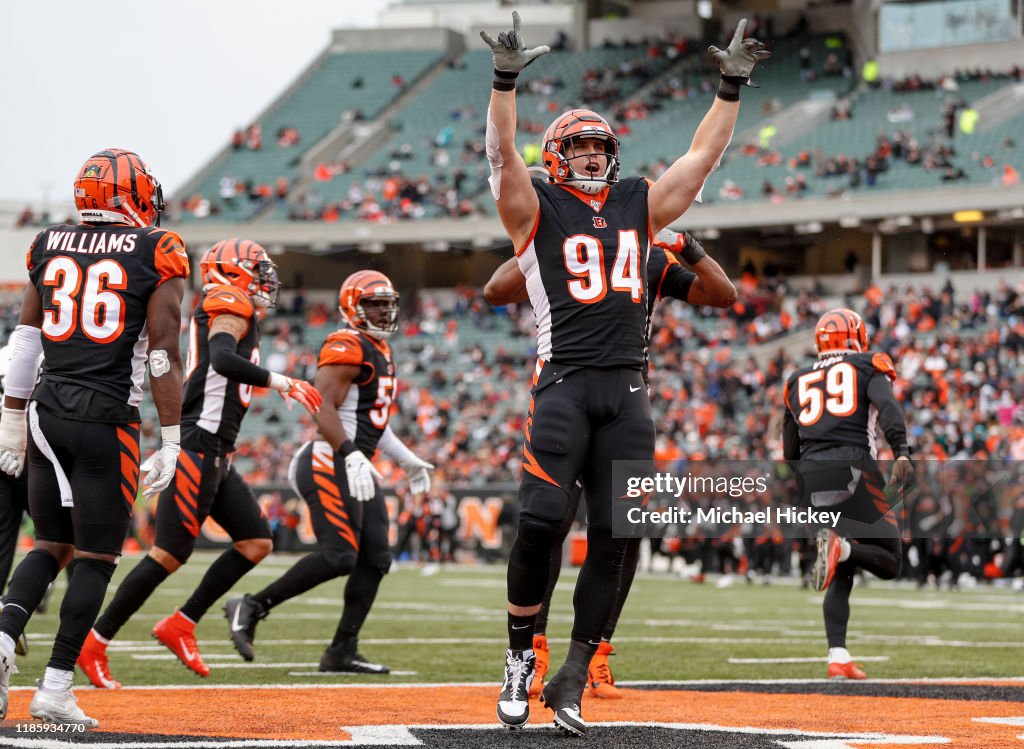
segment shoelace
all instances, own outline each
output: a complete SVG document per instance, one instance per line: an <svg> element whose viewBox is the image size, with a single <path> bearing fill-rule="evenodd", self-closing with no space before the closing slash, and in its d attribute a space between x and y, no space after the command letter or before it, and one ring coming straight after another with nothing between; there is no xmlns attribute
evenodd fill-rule
<svg viewBox="0 0 1024 749"><path fill-rule="evenodd" d="M507 661L506 672L506 684L510 684L512 688L511 700L515 701L520 701L520 691L522 684L522 676L526 669L527 665L526 661L509 657Z"/></svg>
<svg viewBox="0 0 1024 749"><path fill-rule="evenodd" d="M595 669L597 673L598 679L595 680L595 683L603 683L612 684L613 680L611 674L610 669L606 661L596 666Z"/></svg>

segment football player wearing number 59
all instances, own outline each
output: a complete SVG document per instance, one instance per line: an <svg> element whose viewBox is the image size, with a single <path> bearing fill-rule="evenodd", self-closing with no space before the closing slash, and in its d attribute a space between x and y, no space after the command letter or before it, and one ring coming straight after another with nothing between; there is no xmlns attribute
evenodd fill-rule
<svg viewBox="0 0 1024 749"><path fill-rule="evenodd" d="M333 640L321 658L320 671L388 674L388 667L369 661L357 651L358 635L371 608L383 576L391 569L392 556L388 540L389 514L378 482L382 478L370 461L378 449L403 468L412 494L429 493L431 464L418 458L388 426L398 382L388 340L397 330L399 295L387 277L378 271L358 271L343 282L339 294L339 312L349 327L331 333L321 348L315 381L327 405L316 417L321 439L301 446L290 466L289 477L294 490L306 500L320 550L301 558L288 572L259 592L228 601L225 608L234 645L245 660L253 660L255 627L274 607L325 582L347 574L342 615Z"/></svg>
<svg viewBox="0 0 1024 749"><path fill-rule="evenodd" d="M829 649L828 676L833 679L865 679L865 673L855 664L845 646L854 572L860 567L885 580L897 577L902 557L901 536L897 520L884 493L885 481L875 461L877 454L877 432L881 430L895 457L890 483L901 496L913 473L903 411L891 388L896 375L892 360L885 352L869 352L865 325L858 314L848 309L834 309L821 316L814 332L819 359L812 365L796 371L785 382L783 433L785 460L795 461L803 497L814 509L841 512L838 531L822 528L817 535L817 558L811 573L816 590L826 591L823 607Z"/></svg>
<svg viewBox="0 0 1024 749"><path fill-rule="evenodd" d="M528 694L536 665L532 645L535 622L548 583L550 551L570 505L570 494L577 477L582 477L588 508L588 553L577 583L574 627L567 660L540 695L560 728L580 736L587 730L579 709L591 659L597 650L617 595L619 576L629 539L612 537L612 521L613 482L612 461L631 461L641 469L654 461L654 428L643 376L646 340L647 256L656 234L687 211L732 137L739 106L739 93L757 62L770 56L759 42L744 38L745 21L740 22L727 50L709 49L723 75L718 93L686 152L655 183L639 176L620 179L619 142L606 120L591 110L573 109L554 119L541 143L545 176L532 178L516 147L516 79L525 67L549 51L547 47L527 48L517 13L513 13L513 29L493 37L480 33L492 51L494 73L485 137L491 188L504 229L512 241L537 322L538 359L525 435L518 535L511 553L508 572L508 635L504 683L496 705L499 721L510 729L525 725L529 716Z"/></svg>

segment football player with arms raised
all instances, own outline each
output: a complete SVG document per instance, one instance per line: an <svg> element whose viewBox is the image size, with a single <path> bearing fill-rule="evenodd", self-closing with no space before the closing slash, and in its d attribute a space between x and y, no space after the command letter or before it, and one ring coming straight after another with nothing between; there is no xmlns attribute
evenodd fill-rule
<svg viewBox="0 0 1024 749"><path fill-rule="evenodd" d="M388 511L378 483L382 478L370 460L378 448L403 468L412 494L429 493L431 464L418 458L390 428L389 419L398 384L388 340L397 330L399 295L386 275L376 271L360 271L346 278L339 293L339 312L347 327L330 334L321 349L315 383L328 405L316 417L322 439L302 445L288 471L294 490L306 500L320 549L300 559L288 572L259 592L229 601L225 607L235 648L249 662L254 658L253 642L256 624L278 605L332 579L347 575L342 615L334 637L320 660L320 671L333 672L389 673L388 667L369 661L358 652L358 635L374 601L383 576L391 569L392 555L388 539L389 523Z"/></svg>
<svg viewBox="0 0 1024 749"><path fill-rule="evenodd" d="M157 508L154 546L118 587L114 597L90 633L77 663L97 688L120 688L110 671L106 647L162 582L189 559L204 520L211 516L230 536L234 544L211 564L194 592L180 609L154 625L152 635L172 651L186 667L203 677L210 675L195 638L195 625L212 605L272 550L271 531L251 490L231 463L239 430L250 403L253 387L271 387L287 399L299 401L312 415L318 411L322 398L310 384L265 369L259 365L259 331L256 311L276 306L279 285L276 268L263 247L252 241L232 238L216 243L200 261L203 290L189 327L189 351L184 388L182 450L171 466L175 480L160 491Z"/></svg>
<svg viewBox="0 0 1024 749"><path fill-rule="evenodd" d="M885 580L897 577L903 553L899 523L884 493L885 481L877 464L876 433L880 428L895 457L890 483L901 495L913 472L903 411L891 388L896 375L890 355L870 352L865 324L855 311L837 308L822 315L814 330L818 359L814 364L796 371L787 378L784 393L785 408L783 425L784 459L794 461L805 501L818 511L840 512L839 533L825 527L817 532L817 558L812 569L812 582L817 590L826 591L823 608L828 645L828 677L834 679L865 679L865 673L854 663L845 645L854 572L864 569Z"/></svg>
<svg viewBox="0 0 1024 749"><path fill-rule="evenodd" d="M185 246L178 234L157 228L164 205L161 187L137 153L109 148L93 155L81 169L73 187L80 224L51 226L36 236L27 257L29 275L17 328L14 332L0 430L0 470L16 477L28 461L29 510L37 531L34 547L14 572L0 621L0 719L6 714L9 679L14 669L14 645L57 573L68 564L72 569L50 660L28 712L46 722L96 727L99 721L86 715L71 692L75 661L100 607L129 529L139 478L139 407L148 362L151 390L161 425L161 460L145 479L155 488L169 484L180 445L182 363L179 351L180 308L189 267Z"/></svg>
<svg viewBox="0 0 1024 749"><path fill-rule="evenodd" d="M526 48L517 12L513 14L513 29L493 40L485 31L480 33L493 52L494 76L487 118L485 145L499 218L512 242L538 325L538 359L526 427L518 534L508 565L508 647L497 713L502 725L521 728L529 718L528 692L534 675L533 632L548 581L551 549L567 513L573 484L582 475L588 510L588 554L576 585L575 620L567 661L541 693L558 726L580 736L587 730L579 709L590 663L613 609L628 539L612 536L612 499L624 492L613 487L613 461L628 461L642 471L653 465L654 427L643 377L646 343L647 252L656 234L688 209L731 139L738 112L739 93L758 61L769 56L759 42L743 39L743 20L726 50L710 49L723 74L718 94L694 136L689 150L654 183L640 177L619 179L619 142L606 120L590 110L573 109L557 117L547 130L541 145L546 178L532 178L516 147L516 79L525 67L550 50L546 47Z"/></svg>
<svg viewBox="0 0 1024 749"><path fill-rule="evenodd" d="M736 300L735 288L719 264L706 253L701 243L688 233L663 229L654 240L647 264L647 339L649 345L654 307L662 298L676 298L697 306L730 307ZM621 688L615 685L608 658L614 651L611 641L638 565L641 538L629 539L623 562L615 604L603 632L601 642L588 668L587 687L591 696L606 699L621 698ZM540 696L549 667L549 650L546 632L551 601L561 570L563 544L573 525L582 491L578 480L572 488L569 507L551 549L548 585L535 623L532 647L535 657L535 675L529 691L531 697ZM492 305L500 305L528 301L526 281L514 257L499 267L485 286L484 295ZM648 368L645 361L644 377L647 382ZM679 262L680 255L687 266Z"/></svg>

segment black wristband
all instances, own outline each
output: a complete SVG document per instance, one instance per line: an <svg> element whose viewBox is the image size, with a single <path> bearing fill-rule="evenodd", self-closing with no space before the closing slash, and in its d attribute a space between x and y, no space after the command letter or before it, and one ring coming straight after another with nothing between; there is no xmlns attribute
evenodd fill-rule
<svg viewBox="0 0 1024 749"><path fill-rule="evenodd" d="M351 440L345 440L339 447L336 453L344 458L353 453L359 450Z"/></svg>
<svg viewBox="0 0 1024 749"><path fill-rule="evenodd" d="M517 72L506 71L498 70L496 67L493 71L494 75L492 86L494 90L503 92L515 90L516 86L516 80L518 76Z"/></svg>
<svg viewBox="0 0 1024 749"><path fill-rule="evenodd" d="M901 457L905 457L910 458L911 454L908 445L899 445L894 451L895 456L897 459Z"/></svg>
<svg viewBox="0 0 1024 749"><path fill-rule="evenodd" d="M740 86L745 85L749 78L742 76L723 76L721 78L719 88L717 93L717 97L723 100L732 102L739 100L739 94Z"/></svg>
<svg viewBox="0 0 1024 749"><path fill-rule="evenodd" d="M686 232L684 234L686 238L686 243L680 253L685 262L692 267L707 255L701 244L693 236Z"/></svg>

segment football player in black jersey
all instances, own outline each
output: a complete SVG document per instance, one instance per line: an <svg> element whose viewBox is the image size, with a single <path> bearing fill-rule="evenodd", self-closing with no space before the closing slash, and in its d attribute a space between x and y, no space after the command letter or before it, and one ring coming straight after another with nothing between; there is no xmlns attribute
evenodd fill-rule
<svg viewBox="0 0 1024 749"><path fill-rule="evenodd" d="M276 306L278 288L277 269L263 248L255 242L231 238L215 244L200 261L203 290L190 323L182 422L182 449L178 457L173 482L161 492L156 511L156 530L153 548L120 584L114 597L90 633L77 663L97 688L118 688L122 685L111 676L106 650L111 640L168 576L189 559L204 520L211 516L230 536L234 544L211 564L196 590L181 608L154 626L152 635L172 651L186 667L203 677L210 675L195 638L195 626L208 608L272 550L271 531L254 495L230 461L240 427L249 406L253 387L270 387L301 404L315 415L322 400L312 385L259 367L259 332L256 310Z"/></svg>
<svg viewBox="0 0 1024 749"><path fill-rule="evenodd" d="M95 727L99 722L85 714L71 691L75 661L99 609L129 529L139 478L139 407L148 360L151 390L161 425L160 461L146 478L153 488L169 484L180 443L182 365L179 350L180 307L190 264L180 236L154 227L164 206L160 185L137 154L116 148L95 153L80 170L74 188L81 224L49 226L36 237L26 258L31 282L26 286L19 323L11 340L12 351L0 424L0 470L15 476L21 474L27 451L29 508L37 532L34 547L15 571L0 620L0 720L6 713L9 678L14 668L14 643L60 569L69 563L73 569L60 612L60 624L49 663L28 711L32 716L50 722Z"/></svg>
<svg viewBox="0 0 1024 749"><path fill-rule="evenodd" d="M391 569L392 555L388 540L389 520L386 504L377 482L382 478L369 460L378 449L404 469L412 494L429 493L431 464L418 458L390 429L389 419L398 384L388 340L397 329L399 295L388 278L378 271L359 271L345 280L339 292L339 313L348 327L331 333L321 348L315 382L328 405L316 417L322 439L302 445L288 471L294 489L307 503L320 550L303 557L288 572L259 592L229 601L225 607L235 647L246 660L252 660L255 625L279 604L337 577L348 575L344 596L344 609L333 640L321 658L320 671L388 673L388 667L368 661L357 651L358 635L372 605L383 576Z"/></svg>
<svg viewBox="0 0 1024 749"><path fill-rule="evenodd" d="M730 307L736 300L736 289L718 263L705 252L700 242L687 232L676 232L665 228L655 237L647 265L647 337L650 341L653 312L657 302L664 298L680 299L696 306ZM640 539L630 539L623 561L617 597L611 614L603 632L601 643L588 668L587 688L592 697L614 699L621 698L621 689L616 686L607 658L614 652L611 640L634 577L639 559ZM551 547L549 581L535 625L532 647L535 657L535 675L529 691L531 698L540 695L549 666L549 652L546 629L551 600L561 569L563 544L575 520L582 487L577 481L571 491L571 500L561 528ZM500 305L528 301L525 278L520 270L516 259L512 258L497 269L485 287L484 295L492 305ZM688 267L683 267L676 254L681 254ZM645 362L644 375L647 381L647 366Z"/></svg>
<svg viewBox="0 0 1024 749"><path fill-rule="evenodd" d="M854 573L859 567L885 580L897 577L902 557L901 535L897 520L884 493L885 481L877 464L876 431L880 428L895 456L890 483L901 495L912 471L903 411L891 388L895 375L893 362L886 353L869 353L866 327L858 314L848 309L834 309L822 316L814 331L819 360L795 372L786 380L783 431L785 460L795 461L804 499L815 509L841 513L839 532L821 528L817 535L817 557L811 576L817 591L826 590L823 606L829 649L828 676L835 679L865 679L865 673L855 664L845 647Z"/></svg>
<svg viewBox="0 0 1024 749"><path fill-rule="evenodd" d="M24 470L20 476L14 477L0 471L0 592L6 587L12 567L24 514L28 510L27 475ZM11 347L5 346L0 351L0 398L2 398L3 380L6 376ZM27 655L28 651L27 639L23 633L16 642L16 655ZM41 606L38 610L43 613L46 606Z"/></svg>
<svg viewBox="0 0 1024 749"><path fill-rule="evenodd" d="M512 241L538 324L538 361L526 425L518 534L510 556L508 575L508 634L504 682L496 707L502 725L521 728L529 718L528 692L534 674L533 629L549 576L550 549L568 509L572 485L582 475L588 509L588 553L576 586L575 622L567 661L541 693L558 726L579 736L587 729L579 710L590 664L614 605L627 539L613 537L611 522L613 497L624 495L625 487L613 487L613 460L628 471L645 473L653 467L654 428L642 373L646 346L647 253L655 235L687 210L731 139L737 116L740 86L747 83L757 61L770 55L757 40L743 40L744 19L726 50L709 50L723 72L718 94L694 136L689 150L654 183L640 177L619 178L619 144L608 122L590 110L573 109L557 117L545 133L541 146L546 178L532 178L515 144L516 123L515 82L520 72L549 48L526 49L517 12L513 14L513 29L496 40L480 32L493 53L494 73L485 140L492 191L503 226Z"/></svg>

